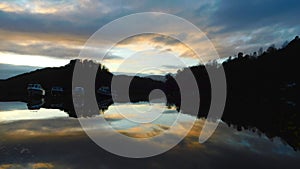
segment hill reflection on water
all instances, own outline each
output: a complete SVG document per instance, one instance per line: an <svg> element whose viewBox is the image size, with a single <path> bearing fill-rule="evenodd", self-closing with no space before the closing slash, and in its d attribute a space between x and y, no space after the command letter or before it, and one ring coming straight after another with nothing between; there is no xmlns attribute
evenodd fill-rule
<svg viewBox="0 0 300 169"><path fill-rule="evenodd" d="M283 137L275 137L271 140L261 131L254 128L256 127L241 130L237 127L229 127L225 122L221 122L215 133L205 144L198 144L198 137L204 122L205 118L201 118L196 121L192 129L184 140L168 152L158 156L139 160L123 158L113 155L98 147L85 134L76 118L69 118L68 115L58 108L49 109L49 103L44 103L45 107L38 110L25 110L27 104L16 102L7 106L1 107L0 117L0 160L0 167L7 165L24 168L33 168L33 165L41 165L45 168L49 167L60 168L88 168L99 165L109 168L138 167L151 168L155 167L168 168L172 167L197 168L219 168L223 166L231 167L244 165L251 168L260 166L280 168L282 167L297 168L300 157L299 152L294 150L294 145L287 145ZM144 138L162 134L172 125L178 114L176 107L166 106L159 104L155 105L158 111L164 110L160 117L151 123L145 124L139 124L132 122L127 119L140 115L129 112L128 103L109 104L105 109L92 117L96 118L102 115L106 120L116 131L127 136L137 138ZM185 126L185 123L190 123L194 121L196 117L185 115L176 126L177 132L181 132L181 128ZM136 110L145 111L152 105L146 102L140 102L131 104ZM99 131L103 137L109 137L106 128L108 127L103 124ZM18 120L10 121L8 117L13 118L14 112L17 117L24 117ZM152 146L164 146L163 140L160 145L154 144ZM20 110L12 110L13 104ZM140 118L147 118L144 113ZM176 132L171 135L176 138ZM52 112L52 118L48 113ZM120 161L115 164L115 160Z"/></svg>
<svg viewBox="0 0 300 169"><path fill-rule="evenodd" d="M42 166L46 168L90 168L96 166L104 166L107 168L154 168L169 168L173 167L192 168L213 168L243 166L246 168L262 167L271 168L297 168L300 158L298 151L294 151L292 147L285 144L282 138L276 137L271 140L264 134L258 131L254 132L251 130L237 130L225 124L227 122L221 122L214 134L205 144L198 144L198 138L205 119L201 118L196 121L192 129L182 142L168 152L158 156L144 159L134 159L122 158L112 154L100 148L87 137L76 118L72 118L66 117L66 114L59 110L42 108L39 110L28 110L16 111L20 117L25 112L34 114L45 119L37 119L33 120L28 118L21 119L17 121L5 121L1 119L0 126L0 167L10 166L20 168L34 168L34 166ZM134 137L138 139L155 136L161 134L166 131L176 118L178 113L175 107L165 107L160 104L156 105L157 110L165 110L160 117L150 124L136 124L123 117L139 115L128 112L128 103L111 104L103 113L98 113L94 118L103 116L112 127L118 132L130 137ZM176 126L177 130L172 134L174 138L187 123L193 122L196 118L189 115L185 115ZM132 103L134 108L142 111L148 109L150 104L146 102ZM106 125L97 124L97 128L101 133L102 138L108 136ZM0 113L2 118L15 110L10 109L6 111L2 108ZM48 117L42 116L52 111L54 113L52 119ZM163 141L160 145L154 144L151 146L164 146ZM20 108L22 103L14 103L19 105L15 108ZM121 116L118 111L122 111Z"/></svg>
<svg viewBox="0 0 300 169"><path fill-rule="evenodd" d="M147 109L153 105L143 100L138 101L134 103L128 103L124 102L114 103L110 97L97 97L97 101L98 107L93 106L91 101L87 101L84 97L73 99L67 96L63 96L61 97L50 97L30 99L26 100L28 109L35 111L30 117L25 119L35 118L34 119L54 117L96 117L102 114L108 120L113 120L109 123L114 127L121 129L126 124L130 125L125 116L136 116L136 118L147 118L152 119L156 116L160 116L159 112L164 111L161 116L166 117L163 123L169 122L166 124L161 124L159 131L162 128L168 129L168 128L174 120L171 116L167 117L170 114L178 114L178 112L185 114L189 114L188 110L181 110L177 103L166 103L167 105L161 104L163 103L158 104L157 110L147 114ZM235 109L234 106L227 107L221 120L228 126L233 128L237 131L241 131L245 130L250 131L259 135L266 135L270 140L270 141L278 137L284 143L290 145L296 152L300 147L299 124L297 116L294 112L295 107L287 104L282 114L278 113L275 113L263 106L252 108L252 110L261 108L262 110L253 111L251 112L248 110L243 112L241 109ZM22 111L15 111L19 113L15 116L22 119L26 111L22 113ZM206 118L207 114L200 112L199 111L198 118ZM7 103L1 105L6 105L7 109L12 109L15 105ZM7 114L6 118L15 118L11 112ZM137 110L138 114L132 111L127 107L132 107ZM111 118L113 116L118 116L118 120ZM150 126L144 127L145 131ZM15 104L16 107L20 107L19 104ZM121 118L122 123L118 123ZM209 119L212 120L219 120L221 119ZM22 108L26 107L24 104ZM127 132L121 131L121 132L125 133ZM135 135L131 133L130 135Z"/></svg>

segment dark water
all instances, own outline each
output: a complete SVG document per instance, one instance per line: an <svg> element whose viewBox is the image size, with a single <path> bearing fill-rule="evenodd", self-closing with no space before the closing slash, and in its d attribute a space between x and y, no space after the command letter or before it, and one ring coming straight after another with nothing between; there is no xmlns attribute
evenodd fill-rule
<svg viewBox="0 0 300 169"><path fill-rule="evenodd" d="M257 131L244 130L240 131L221 122L217 129L211 138L203 144L198 144L198 138L205 119L197 119L192 129L182 142L166 153L153 157L142 159L133 159L121 157L110 153L97 146L82 130L80 125L77 119L68 117L66 113L57 109L26 110L26 103L15 102L1 103L0 105L0 168L10 167L13 168L299 168L300 153L284 142L281 138L277 137L271 140L264 133ZM160 117L150 124L138 124L130 122L128 119L145 120L152 117L132 113L130 106L141 112L148 110L152 105L143 101L142 103L126 104L116 104L112 105L103 113L99 112L99 116L103 116L115 130L130 137L138 137L149 136L149 133L156 135L162 134L172 123L178 114L175 108L168 108L161 104L156 104L154 110L163 112ZM196 118L186 114L180 124L178 122L178 132L181 132L180 127L184 127L184 123L193 123ZM105 133L106 126L101 126L97 128ZM176 131L172 135L177 136ZM154 143L153 146L159 146Z"/></svg>

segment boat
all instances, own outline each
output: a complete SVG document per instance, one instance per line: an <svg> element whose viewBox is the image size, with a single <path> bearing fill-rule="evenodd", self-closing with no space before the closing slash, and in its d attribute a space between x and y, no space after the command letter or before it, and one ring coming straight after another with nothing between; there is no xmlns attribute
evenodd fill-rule
<svg viewBox="0 0 300 169"><path fill-rule="evenodd" d="M45 95L45 91L42 87L41 84L28 84L27 89L28 95L31 96L43 96Z"/></svg>
<svg viewBox="0 0 300 169"><path fill-rule="evenodd" d="M51 95L54 96L59 96L63 94L64 90L62 87L58 86L53 86L51 89Z"/></svg>
<svg viewBox="0 0 300 169"><path fill-rule="evenodd" d="M111 92L110 88L106 86L101 86L103 87L100 87L97 91L98 94L107 95L107 96L111 96Z"/></svg>
<svg viewBox="0 0 300 169"><path fill-rule="evenodd" d="M73 96L78 96L78 97L86 95L85 94L85 92L83 87L74 87L73 91L72 92Z"/></svg>
<svg viewBox="0 0 300 169"><path fill-rule="evenodd" d="M84 95L85 97L85 91L83 87L74 87L72 91L73 99L73 104L75 108L82 108L85 104L85 100Z"/></svg>
<svg viewBox="0 0 300 169"><path fill-rule="evenodd" d="M101 95L112 96L116 96L116 92L111 90L111 88L107 86L103 86L99 88L98 87L97 93Z"/></svg>

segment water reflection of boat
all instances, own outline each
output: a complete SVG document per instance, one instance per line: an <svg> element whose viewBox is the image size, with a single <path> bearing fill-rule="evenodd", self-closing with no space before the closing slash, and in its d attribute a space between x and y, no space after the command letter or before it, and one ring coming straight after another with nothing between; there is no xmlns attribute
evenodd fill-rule
<svg viewBox="0 0 300 169"><path fill-rule="evenodd" d="M99 108L103 109L104 108L108 108L112 103L113 105L113 100L111 99L105 99L107 100L102 100L98 102L98 104Z"/></svg>
<svg viewBox="0 0 300 169"><path fill-rule="evenodd" d="M27 106L29 110L38 110L43 106L45 102L43 98L39 99L32 99L28 101Z"/></svg>
<svg viewBox="0 0 300 169"><path fill-rule="evenodd" d="M85 91L83 87L74 87L72 91L73 99L73 104L75 108L79 108L83 107L85 103L84 100Z"/></svg>
<svg viewBox="0 0 300 169"><path fill-rule="evenodd" d="M79 108L84 106L85 104L84 97L80 96L75 96L74 95L73 100L74 107Z"/></svg>
<svg viewBox="0 0 300 169"><path fill-rule="evenodd" d="M54 104L50 104L50 108L57 109L62 109L63 107L63 103L52 103Z"/></svg>
<svg viewBox="0 0 300 169"><path fill-rule="evenodd" d="M45 95L45 91L40 84L28 84L27 89L28 95L29 97L36 96L43 96Z"/></svg>

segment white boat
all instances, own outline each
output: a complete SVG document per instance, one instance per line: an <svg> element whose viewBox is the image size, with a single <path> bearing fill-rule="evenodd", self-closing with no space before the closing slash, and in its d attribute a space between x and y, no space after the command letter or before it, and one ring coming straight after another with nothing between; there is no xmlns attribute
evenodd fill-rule
<svg viewBox="0 0 300 169"><path fill-rule="evenodd" d="M82 108L85 104L84 95L85 97L85 91L83 87L74 87L72 91L73 99L73 104L75 108Z"/></svg>
<svg viewBox="0 0 300 169"><path fill-rule="evenodd" d="M73 91L72 92L73 96L84 96L85 94L84 88L82 87L74 87Z"/></svg>
<svg viewBox="0 0 300 169"><path fill-rule="evenodd" d="M111 96L111 92L110 88L106 86L103 86L101 87L97 90L98 95L99 94Z"/></svg>
<svg viewBox="0 0 300 169"><path fill-rule="evenodd" d="M97 91L98 94L110 96L114 96L115 97L116 96L116 92L111 90L111 88L106 86L101 86L103 87L100 87Z"/></svg>
<svg viewBox="0 0 300 169"><path fill-rule="evenodd" d="M62 87L58 86L55 86L51 88L51 95L54 96L58 96L63 94L64 90Z"/></svg>
<svg viewBox="0 0 300 169"><path fill-rule="evenodd" d="M40 84L28 84L27 89L28 95L31 96L43 96L45 95L45 91Z"/></svg>

